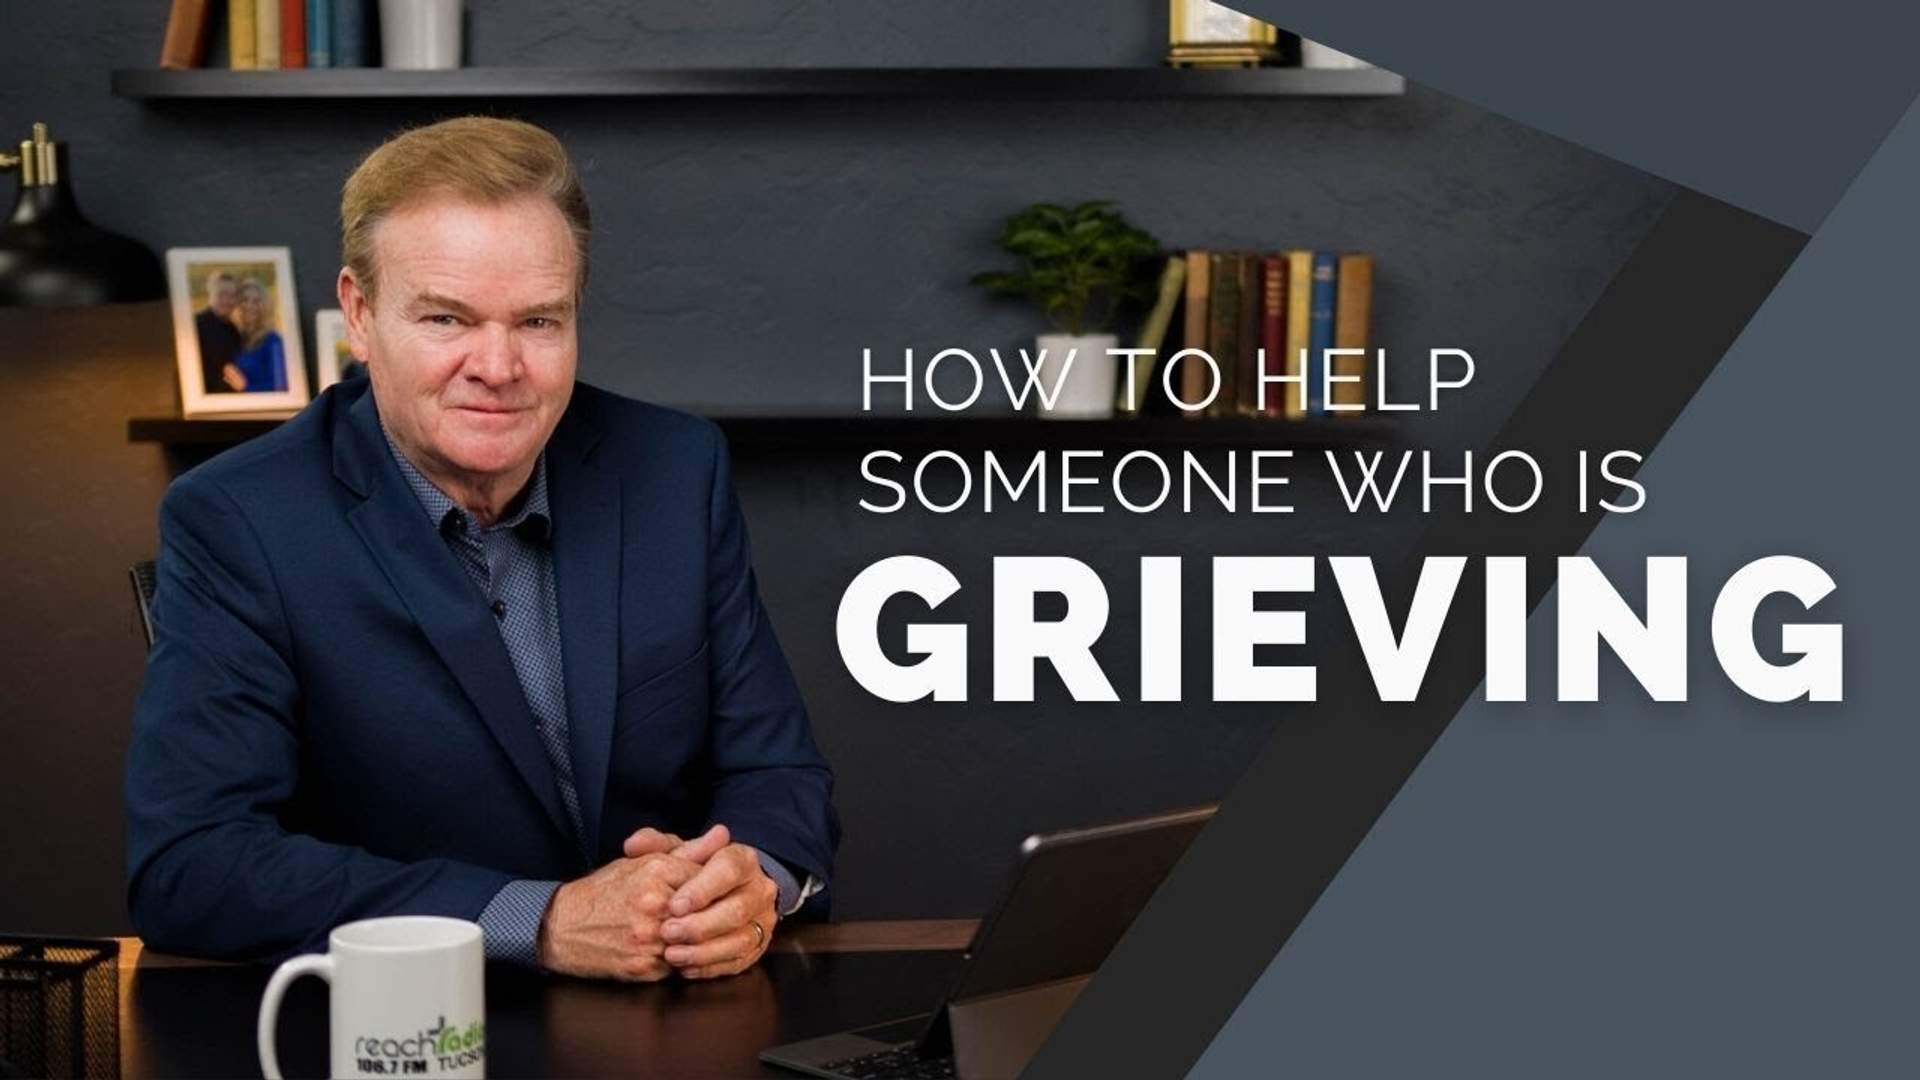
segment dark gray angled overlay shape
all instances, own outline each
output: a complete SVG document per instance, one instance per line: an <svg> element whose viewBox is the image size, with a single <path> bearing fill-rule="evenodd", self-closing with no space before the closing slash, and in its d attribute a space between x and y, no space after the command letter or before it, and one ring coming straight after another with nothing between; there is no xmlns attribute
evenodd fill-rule
<svg viewBox="0 0 1920 1080"><path fill-rule="evenodd" d="M1759 3L1743 0L1612 0L1604 4L1530 0L1237 0L1229 5L1600 153L1811 233L1920 89L1913 42L1920 39L1920 5L1879 0L1830 0L1816 4Z"/></svg>
<svg viewBox="0 0 1920 1080"><path fill-rule="evenodd" d="M1200 837L1151 901L1028 1068L1029 1077L1182 1076L1187 1072L1380 815L1481 678L1484 667L1480 634L1442 633L1418 702L1383 705L1330 584L1307 604L1308 634L1340 643L1319 671L1318 702L1288 715ZM1805 235L1695 192L1682 191L1628 260L1485 452L1522 448L1544 462L1571 461L1578 450L1605 447L1649 452L1802 248ZM1538 557L1530 575L1530 603L1551 587L1551 556L1577 552L1596 522L1562 499L1520 515L1437 513L1408 559L1380 573L1389 610L1404 610L1425 556L1510 554ZM1448 618L1452 628L1483 622L1482 590L1472 565Z"/></svg>
<svg viewBox="0 0 1920 1080"><path fill-rule="evenodd" d="M1258 1075L1321 1077L1887 1077L1920 1075L1920 862L1914 858L1920 741L1913 703L1913 613L1920 606L1910 468L1920 369L1913 362L1913 252L1920 239L1920 105L1913 107L1638 473L1651 494L1645 511L1602 521L1584 548L1636 604L1641 561L1651 553L1689 556L1689 702L1653 704L1618 666L1603 671L1599 704L1554 704L1551 599L1529 625L1532 705L1467 704L1191 1074L1201 1080ZM1718 671L1705 622L1721 581L1750 559L1777 553L1814 560L1837 584L1809 613L1789 598L1761 611L1754 641L1773 656L1787 621L1844 627L1844 702L1770 705L1746 698Z"/></svg>

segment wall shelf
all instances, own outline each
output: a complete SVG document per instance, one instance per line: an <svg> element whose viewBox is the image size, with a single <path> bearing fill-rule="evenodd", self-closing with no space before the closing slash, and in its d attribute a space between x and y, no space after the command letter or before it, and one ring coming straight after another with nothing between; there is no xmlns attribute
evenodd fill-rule
<svg viewBox="0 0 1920 1080"><path fill-rule="evenodd" d="M1400 75L1377 69L1266 68L1197 70L1160 67L1092 68L710 68L624 69L472 67L447 71L403 71L367 68L272 71L117 69L110 73L113 94L146 101L287 99L332 100L591 98L935 98L1032 101L1245 98L1371 98L1403 95L1407 84ZM1042 448L1260 447L1310 449L1381 443L1390 431L1380 418L1339 417L1300 422L1178 418L1052 422L1017 416L950 418L931 416L714 415L735 446L802 450L893 447ZM208 452L255 437L280 423L279 419L194 419L147 417L128 421L128 439Z"/></svg>
<svg viewBox="0 0 1920 1080"><path fill-rule="evenodd" d="M1381 445L1391 441L1392 424L1377 417L1344 416L1292 421L1227 418L1201 419L1166 418L1043 421L1023 416L948 418L903 416L727 415L712 415L736 448L770 448L785 451L944 448L957 450L1202 448L1217 447L1308 451ZM175 417L142 417L128 420L128 441L212 448L246 441L281 424L279 419L186 419Z"/></svg>
<svg viewBox="0 0 1920 1080"><path fill-rule="evenodd" d="M177 417L136 417L128 420L128 441L133 442L150 442L176 446L203 445L213 446L234 445L266 433L284 422L279 419L250 418L238 419L189 419Z"/></svg>
<svg viewBox="0 0 1920 1080"><path fill-rule="evenodd" d="M606 69L478 67L443 71L407 71L376 69L321 69L274 71L116 69L110 74L113 94L141 100L294 98L321 99L588 98L927 97L1030 100L1294 97L1342 98L1395 96L1405 93L1405 79L1388 71L1285 68L1199 70L1146 67L1110 68L746 68Z"/></svg>

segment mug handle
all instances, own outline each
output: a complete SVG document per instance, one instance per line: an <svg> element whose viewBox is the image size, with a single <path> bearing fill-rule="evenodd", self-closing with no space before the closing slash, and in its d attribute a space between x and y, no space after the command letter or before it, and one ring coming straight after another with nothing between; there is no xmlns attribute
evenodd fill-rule
<svg viewBox="0 0 1920 1080"><path fill-rule="evenodd" d="M303 975L316 975L331 983L335 967L332 957L325 954L307 954L288 959L277 968L270 979L263 996L258 1017L257 1042L261 1066L266 1080L283 1080L278 1061L275 1044L276 1024L283 996L292 982Z"/></svg>

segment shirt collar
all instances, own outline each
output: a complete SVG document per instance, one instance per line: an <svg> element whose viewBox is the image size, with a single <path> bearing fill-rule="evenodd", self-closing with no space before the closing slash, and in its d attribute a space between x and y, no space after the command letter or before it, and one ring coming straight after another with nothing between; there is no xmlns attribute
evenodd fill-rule
<svg viewBox="0 0 1920 1080"><path fill-rule="evenodd" d="M431 481L400 451L382 421L380 426L388 448L408 485L433 525L444 534L448 529L465 530L470 528L471 516ZM511 515L500 520L486 530L507 529L545 541L551 539L552 523L548 495L544 447L538 457L519 509Z"/></svg>

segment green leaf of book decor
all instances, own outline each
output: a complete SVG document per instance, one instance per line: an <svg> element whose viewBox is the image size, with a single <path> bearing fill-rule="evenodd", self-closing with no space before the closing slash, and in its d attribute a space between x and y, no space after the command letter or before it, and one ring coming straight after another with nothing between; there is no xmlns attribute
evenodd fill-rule
<svg viewBox="0 0 1920 1080"><path fill-rule="evenodd" d="M1038 304L1057 328L1074 335L1106 330L1122 302L1152 300L1154 257L1160 253L1160 243L1148 233L1128 223L1109 200L1093 200L1069 208L1045 203L1030 205L1007 220L1000 239L1001 248L1023 260L1021 270L988 270L973 275L969 281L988 290L992 295L1023 298Z"/></svg>

